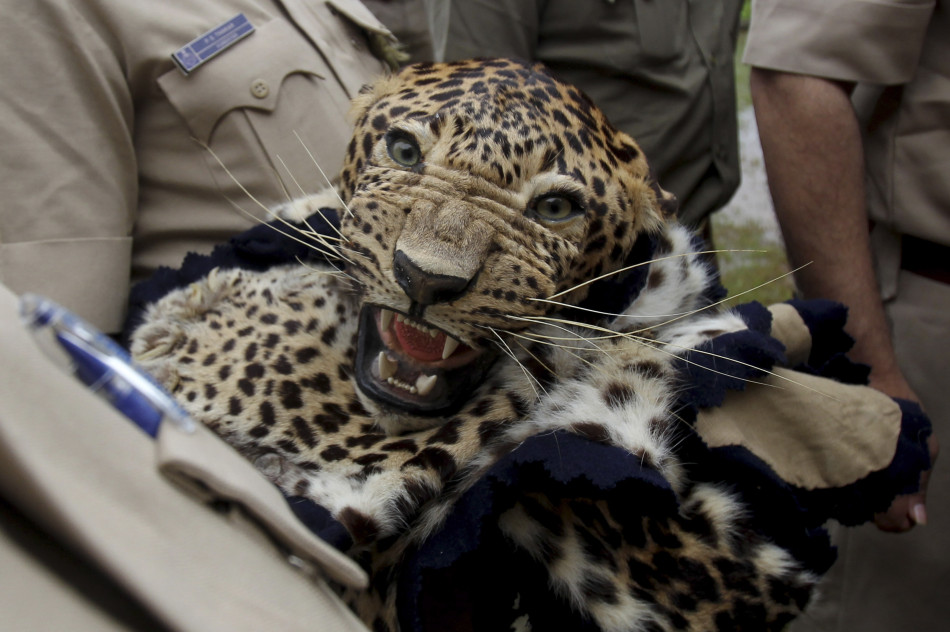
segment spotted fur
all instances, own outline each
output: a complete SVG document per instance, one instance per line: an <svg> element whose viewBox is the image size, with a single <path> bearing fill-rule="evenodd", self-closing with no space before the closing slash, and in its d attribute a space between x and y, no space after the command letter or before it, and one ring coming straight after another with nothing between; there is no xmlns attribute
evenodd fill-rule
<svg viewBox="0 0 950 632"><path fill-rule="evenodd" d="M669 197L652 180L646 160L634 141L614 128L586 97L540 68L504 60L415 65L373 84L354 103L355 128L338 189L341 240L331 245L334 262L312 267L282 265L265 271L219 270L155 303L133 337L133 355L175 393L189 412L229 441L289 495L306 496L329 510L353 538L352 552L374 577L372 590L347 595L356 612L374 629L398 629L396 579L405 552L439 530L456 502L495 462L534 435L562 431L624 449L667 480L681 503L678 516L625 524L626 509L590 499L552 502L542 494L526 494L502 516L500 527L514 545L547 566L550 588L604 630L777 629L802 608L815 579L797 567L789 554L743 526L744 508L724 487L693 484L677 457L676 357L718 334L745 328L744 321L728 312L698 312L712 276L684 230L671 221ZM594 327L572 323L594 286L588 281L623 268L643 235L657 244L643 288L621 316L588 316ZM330 203L323 197L295 201L279 211L284 218L298 221ZM433 375L464 396L418 394ZM446 359L432 359L421 332L452 351ZM480 377L473 385L453 376L453 369ZM391 325L383 309L411 322ZM531 624L514 610L511 623Z"/></svg>

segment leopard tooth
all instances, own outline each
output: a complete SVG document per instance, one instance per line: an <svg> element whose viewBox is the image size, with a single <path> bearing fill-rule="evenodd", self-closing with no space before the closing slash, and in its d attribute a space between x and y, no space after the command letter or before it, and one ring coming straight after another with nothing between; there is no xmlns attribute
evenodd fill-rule
<svg viewBox="0 0 950 632"><path fill-rule="evenodd" d="M452 355L459 345L459 341L449 336L446 336L444 347L442 353L442 360L446 359Z"/></svg>
<svg viewBox="0 0 950 632"><path fill-rule="evenodd" d="M380 308L380 325L382 331L387 331L391 324L394 316L394 312L388 309Z"/></svg>
<svg viewBox="0 0 950 632"><path fill-rule="evenodd" d="M426 376L420 375L415 382L415 386L417 394L424 396L428 395L433 389L438 379L436 375Z"/></svg>
<svg viewBox="0 0 950 632"><path fill-rule="evenodd" d="M378 356L378 371L381 380L385 381L394 376L398 365L388 357L385 352L380 352Z"/></svg>

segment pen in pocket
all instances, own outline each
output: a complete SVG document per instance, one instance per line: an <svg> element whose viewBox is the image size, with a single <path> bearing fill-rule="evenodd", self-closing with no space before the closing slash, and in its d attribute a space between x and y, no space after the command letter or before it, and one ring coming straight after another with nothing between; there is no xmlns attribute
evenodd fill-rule
<svg viewBox="0 0 950 632"><path fill-rule="evenodd" d="M134 364L126 351L113 340L74 314L45 297L33 294L24 294L20 299L20 314L24 323L38 340L42 349L55 358L68 357L71 372L92 391L102 397L152 437L156 436L161 423L167 420L186 432L193 432L195 423L179 404L149 375Z"/></svg>

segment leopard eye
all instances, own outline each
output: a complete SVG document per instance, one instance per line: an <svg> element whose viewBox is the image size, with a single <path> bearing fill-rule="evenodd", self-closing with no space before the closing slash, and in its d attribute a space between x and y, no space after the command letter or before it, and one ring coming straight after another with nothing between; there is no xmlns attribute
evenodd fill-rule
<svg viewBox="0 0 950 632"><path fill-rule="evenodd" d="M534 200L531 205L531 209L541 220L549 222L560 222L568 220L582 213L582 208L574 197L562 194L549 194L539 197Z"/></svg>
<svg viewBox="0 0 950 632"><path fill-rule="evenodd" d="M390 156L395 162L404 167L413 167L420 163L422 159L422 153L417 143L413 139L403 135L389 134L387 137L387 150Z"/></svg>

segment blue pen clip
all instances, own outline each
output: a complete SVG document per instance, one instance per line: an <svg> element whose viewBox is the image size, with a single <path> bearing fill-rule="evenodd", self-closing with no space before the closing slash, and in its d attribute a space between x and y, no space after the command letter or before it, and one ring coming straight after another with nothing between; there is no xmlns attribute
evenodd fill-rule
<svg viewBox="0 0 950 632"><path fill-rule="evenodd" d="M38 337L47 332L57 347L68 356L73 374L91 390L102 397L151 436L155 437L162 422L168 420L184 431L189 433L195 431L196 423L171 395L148 374L134 365L128 354L121 346L74 314L50 300L34 294L24 294L20 299L20 315L25 325ZM40 344L44 349L52 353L47 346Z"/></svg>

